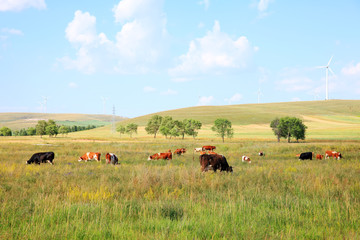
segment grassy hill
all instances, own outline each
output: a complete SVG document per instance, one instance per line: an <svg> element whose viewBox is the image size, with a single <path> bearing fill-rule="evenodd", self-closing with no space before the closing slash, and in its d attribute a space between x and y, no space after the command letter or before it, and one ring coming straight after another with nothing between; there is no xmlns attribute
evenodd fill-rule
<svg viewBox="0 0 360 240"><path fill-rule="evenodd" d="M165 111L139 117L126 120L123 124L130 122L132 122L142 126L146 125L151 116L157 114L163 116L171 116L175 119L181 120L187 118L199 120L204 124L211 124L218 118L227 118L235 125L260 124L268 123L276 117L291 116L301 117L302 116L322 116L324 117L333 116L331 121L355 121L356 123L360 115L360 100L331 100L329 101L318 101L296 102L275 103L257 104L226 105L224 106L201 106ZM337 115L337 119L333 117Z"/></svg>
<svg viewBox="0 0 360 240"><path fill-rule="evenodd" d="M56 114L46 113L48 114L42 113L0 113L0 127L6 126L14 130L35 126L39 120L47 120L51 119L56 121L60 125L73 125L82 126L93 125L98 126L107 125L111 123L112 119L112 115L106 115L84 114ZM127 118L120 117L116 116L116 121L121 121Z"/></svg>
<svg viewBox="0 0 360 240"><path fill-rule="evenodd" d="M125 120L118 124L125 125L129 123L134 123L139 124L138 133L135 137L139 139L152 137L145 132L145 127L149 119L156 114L163 116L171 116L175 119L180 120L187 118L195 119L200 121L204 124L199 132L198 138L217 138L211 127L217 118L227 118L232 122L235 134L234 139L240 138L243 139L249 138L262 139L273 139L274 136L269 126L270 122L276 117L293 116L301 118L308 127L307 132L307 138L317 139L360 140L360 100L331 100L329 101L318 101L296 102L257 104L230 105L222 106L204 106L185 108L160 112L139 117ZM83 138L110 139L115 140L121 136L115 134L111 134L110 126L106 126L98 129L71 134L76 138ZM158 138L164 138L160 134ZM121 137L123 140L127 135Z"/></svg>

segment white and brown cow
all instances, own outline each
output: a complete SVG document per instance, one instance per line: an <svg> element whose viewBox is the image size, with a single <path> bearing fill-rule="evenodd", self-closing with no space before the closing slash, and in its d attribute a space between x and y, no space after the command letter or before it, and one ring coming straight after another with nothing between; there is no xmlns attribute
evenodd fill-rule
<svg viewBox="0 0 360 240"><path fill-rule="evenodd" d="M244 155L242 157L242 162L246 162L251 163L251 160L248 156Z"/></svg>
<svg viewBox="0 0 360 240"><path fill-rule="evenodd" d="M110 163L114 165L118 164L118 158L115 154L111 153L106 153L105 157L106 159L107 164L111 164Z"/></svg>
<svg viewBox="0 0 360 240"><path fill-rule="evenodd" d="M97 152L88 152L86 153L80 157L79 158L78 160L79 162L84 161L86 162L90 160L95 160L99 162L101 161L100 159L101 153Z"/></svg>

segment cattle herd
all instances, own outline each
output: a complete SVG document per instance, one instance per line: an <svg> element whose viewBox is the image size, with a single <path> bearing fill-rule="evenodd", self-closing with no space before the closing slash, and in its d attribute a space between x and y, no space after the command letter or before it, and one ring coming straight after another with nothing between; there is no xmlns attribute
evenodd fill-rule
<svg viewBox="0 0 360 240"><path fill-rule="evenodd" d="M212 169L215 173L218 170L222 171L233 172L233 167L229 165L224 155L218 154L214 152L215 146L205 146L194 149L194 153L199 151L200 155L199 158L202 172L205 172ZM30 164L34 163L37 164L44 163L48 163L52 164L55 156L54 152L40 152L32 155L30 159L25 163ZM78 159L79 162L84 161L95 160L99 162L101 161L100 159L101 153L97 152L87 152ZM166 153L157 153L149 156L147 160L157 160L161 159L166 160L172 160L172 153L169 149ZM316 159L321 160L325 157L325 159L332 157L338 160L342 158L342 154L340 152L332 151L326 151L325 156L320 154L316 154L316 158ZM106 163L115 165L118 164L118 158L115 154L111 153L106 153L105 157L106 159ZM305 153L298 154L299 160L304 160L308 159L312 160L315 155L313 152L303 152ZM179 156L187 152L185 148L175 149L174 153ZM251 159L245 155L241 157L243 162L251 163ZM265 153L261 151L258 154L259 156L264 157Z"/></svg>

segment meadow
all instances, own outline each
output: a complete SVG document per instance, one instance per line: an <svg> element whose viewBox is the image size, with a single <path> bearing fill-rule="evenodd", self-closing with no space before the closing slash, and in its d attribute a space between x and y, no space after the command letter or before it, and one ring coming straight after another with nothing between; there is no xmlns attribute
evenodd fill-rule
<svg viewBox="0 0 360 240"><path fill-rule="evenodd" d="M122 126L132 122L139 125L138 133L132 137L112 132L109 125L91 130L71 133L50 138L46 136L0 137L0 239L360 239L360 138L360 101L342 101L329 101L196 107L162 112L157 114L178 119L190 118L202 121L203 125L196 140L190 137L167 139L160 135L155 139L145 131L145 125L152 114L119 122ZM300 117L308 127L305 140L298 143L288 143L284 140L278 143L269 126L271 119L284 116ZM211 144L216 146L216 152L225 156L234 169L233 173L200 171L199 154L191 152L193 148ZM235 134L233 139L225 139L225 143L211 130L212 122L219 117L225 117L232 121ZM335 159L299 161L295 154L308 151L324 154L326 150L340 151L344 157L341 161ZM55 151L55 164L26 165L25 161L29 159L34 152ZM189 151L182 156L174 156L171 161L147 161L148 155L184 147ZM77 162L78 157L89 151L102 153L102 162ZM119 158L120 164L115 166L106 164L103 156L108 152L114 152ZM21 115L4 114L3 124L13 122L16 127ZM56 121L92 121L88 118L84 119L61 115ZM248 155L252 160L251 164L241 163L241 155ZM258 151L265 151L266 157L258 157Z"/></svg>
<svg viewBox="0 0 360 240"><path fill-rule="evenodd" d="M360 182L359 141L353 140L342 141L308 140L299 144L253 139L233 139L224 143L216 140L144 139L116 141L83 140L70 138L8 137L0 139L0 239L227 239L360 239ZM213 172L201 173L198 154L193 154L191 149L210 143L217 146L216 152L223 154L234 168L234 173ZM328 148L343 152L344 160L329 159L325 160L299 161L295 155L305 150L323 154ZM55 151L55 165L26 165L25 161L36 151ZM190 150L183 156L176 156L170 161L146 161L148 154L184 147ZM88 151L101 151L102 162L77 162L78 157ZM120 165L114 166L105 164L104 158L105 152L113 152L119 156ZM241 163L241 154L247 154L253 159L251 164ZM261 150L267 154L264 158L255 154Z"/></svg>

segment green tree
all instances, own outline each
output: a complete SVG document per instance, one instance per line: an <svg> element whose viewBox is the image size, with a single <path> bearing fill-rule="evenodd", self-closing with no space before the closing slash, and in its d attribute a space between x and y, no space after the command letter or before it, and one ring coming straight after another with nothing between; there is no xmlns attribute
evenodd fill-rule
<svg viewBox="0 0 360 240"><path fill-rule="evenodd" d="M234 133L232 126L232 124L229 120L222 118L220 118L215 120L214 125L211 129L217 133L217 135L221 137L223 142L224 142L224 137L232 138Z"/></svg>
<svg viewBox="0 0 360 240"><path fill-rule="evenodd" d="M0 127L0 136L12 136L12 132L10 128L6 127L2 127L1 129Z"/></svg>
<svg viewBox="0 0 360 240"><path fill-rule="evenodd" d="M125 132L129 134L130 136L131 138L133 133L137 133L138 125L134 123L131 123L127 125L126 128Z"/></svg>
<svg viewBox="0 0 360 240"><path fill-rule="evenodd" d="M289 142L291 141L291 137L294 137L298 143L299 138L300 139L305 139L305 134L307 127L303 123L301 119L294 117L284 117L279 119L279 121L278 128L281 133L281 137L287 138L288 143Z"/></svg>
<svg viewBox="0 0 360 240"><path fill-rule="evenodd" d="M180 132L177 123L176 125L176 121L173 127L174 128L171 128L169 132L170 138L173 137L175 138L180 135Z"/></svg>
<svg viewBox="0 0 360 240"><path fill-rule="evenodd" d="M124 126L120 125L116 128L116 131L120 133L120 138L122 133L123 134L124 134L126 129Z"/></svg>
<svg viewBox="0 0 360 240"><path fill-rule="evenodd" d="M145 128L146 132L149 134L154 134L154 137L155 139L158 132L162 121L162 117L158 115L155 115L151 117L151 118L148 122L146 127Z"/></svg>
<svg viewBox="0 0 360 240"><path fill-rule="evenodd" d="M31 136L36 135L36 129L33 127L29 127L26 131L27 135Z"/></svg>
<svg viewBox="0 0 360 240"><path fill-rule="evenodd" d="M66 135L70 132L70 128L66 126L63 125L59 127L59 134L62 134L64 137L65 133Z"/></svg>
<svg viewBox="0 0 360 240"><path fill-rule="evenodd" d="M41 135L39 136L43 137L41 136L46 134L46 130L47 122L44 120L39 120L36 126L35 127L36 131L36 135Z"/></svg>
<svg viewBox="0 0 360 240"><path fill-rule="evenodd" d="M175 126L175 123L171 116L165 116L162 120L159 130L159 132L167 138L170 134L171 129Z"/></svg>
<svg viewBox="0 0 360 240"><path fill-rule="evenodd" d="M278 142L280 142L280 138L283 137L284 137L284 133L282 133L281 129L279 127L280 120L279 118L275 118L270 124L270 126L272 129L277 138Z"/></svg>
<svg viewBox="0 0 360 240"><path fill-rule="evenodd" d="M194 140L195 138L198 134L198 130L201 129L202 125L202 123L200 121L192 119L186 119L184 120L186 135L193 136Z"/></svg>
<svg viewBox="0 0 360 240"><path fill-rule="evenodd" d="M55 121L50 119L51 120L48 120L46 128L45 126L45 131L48 136L49 134L49 137L54 136L56 137L58 133L58 126L57 126Z"/></svg>

